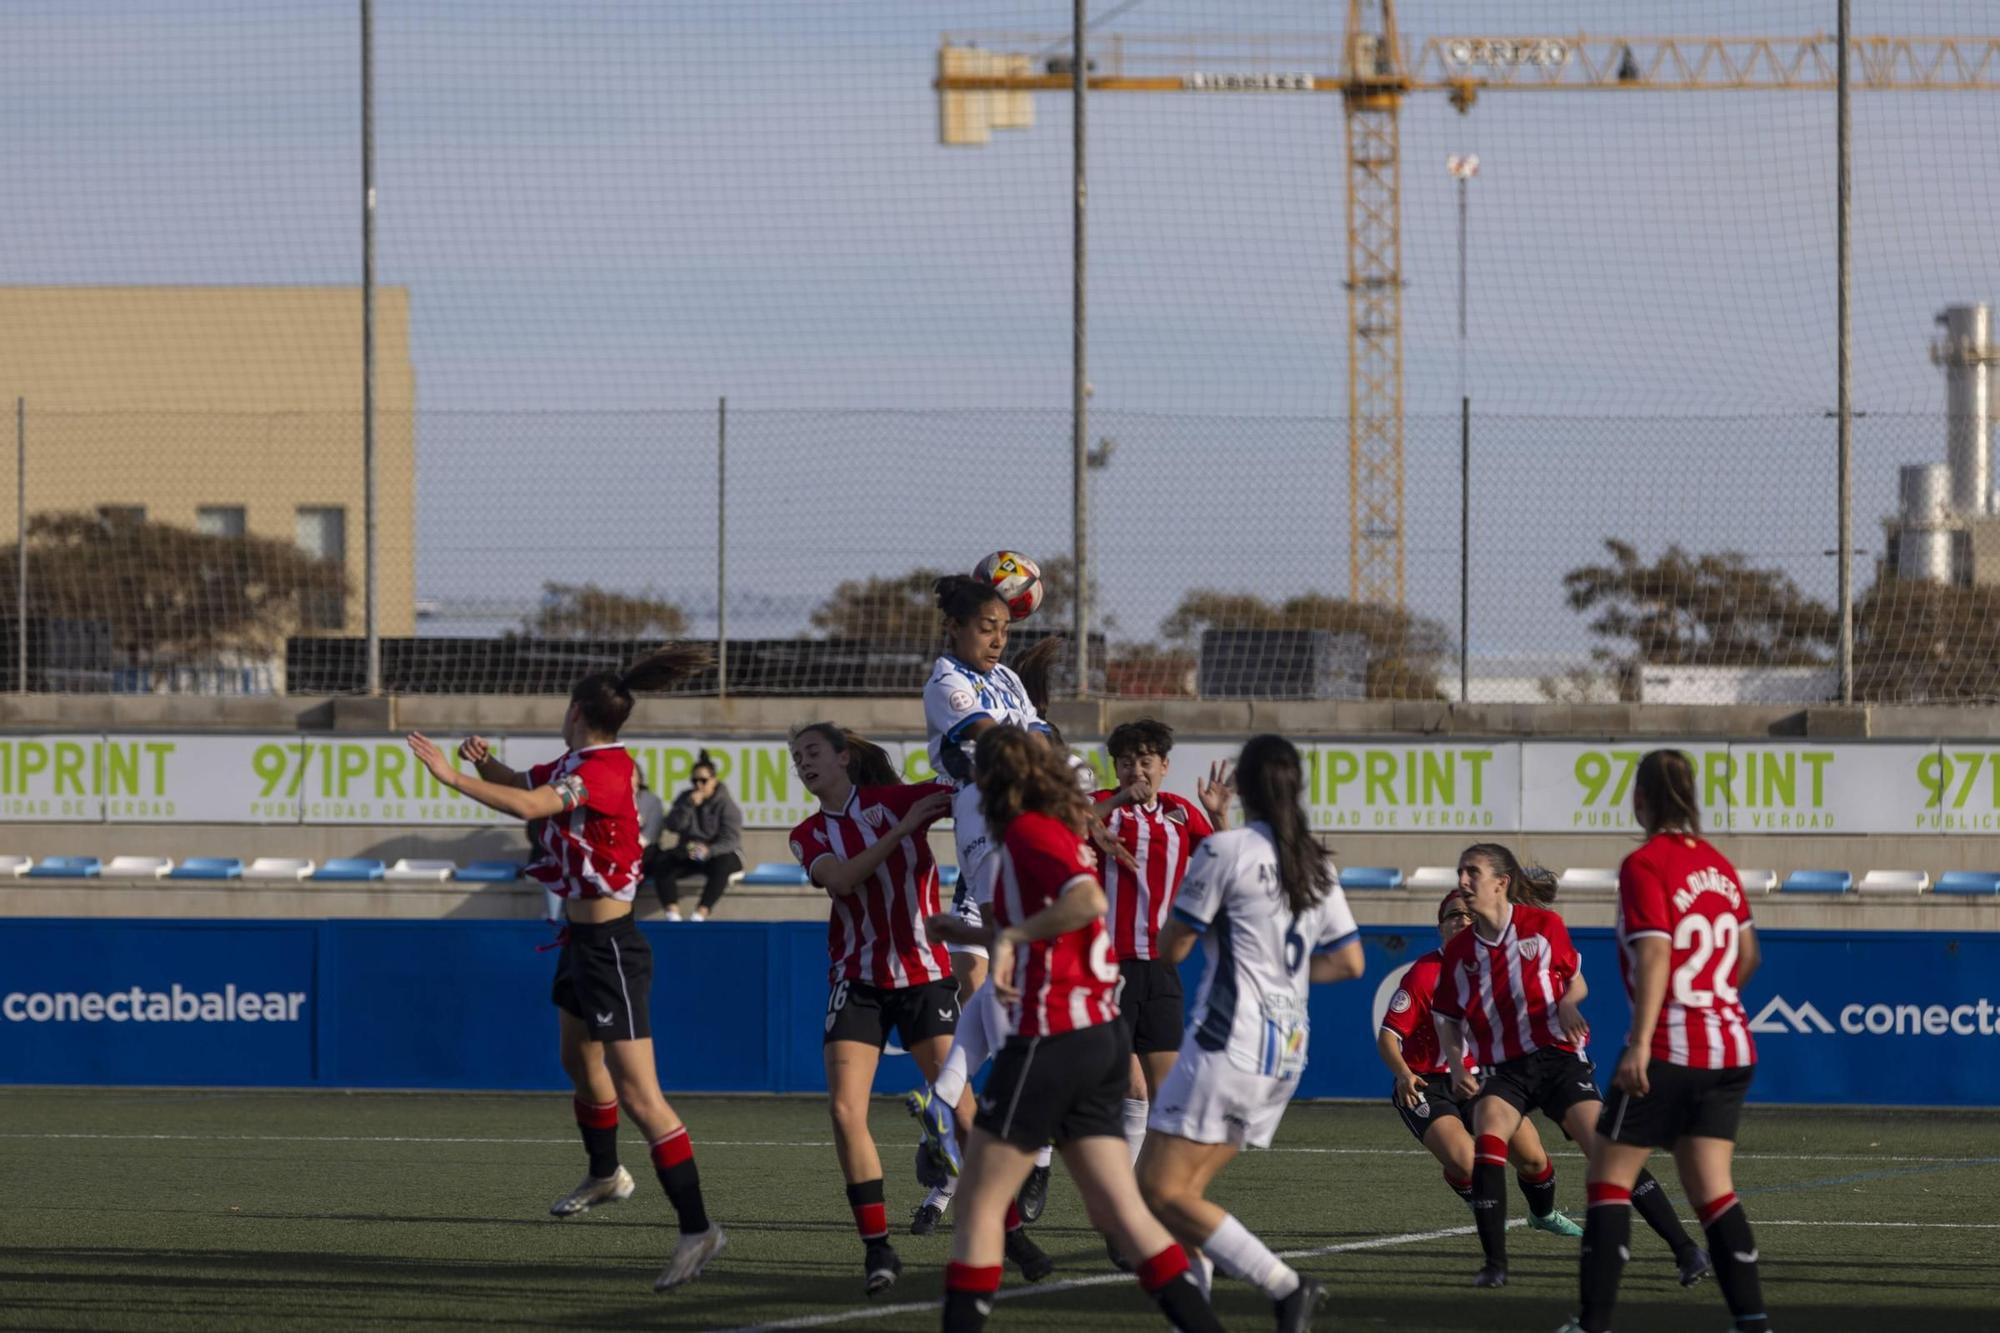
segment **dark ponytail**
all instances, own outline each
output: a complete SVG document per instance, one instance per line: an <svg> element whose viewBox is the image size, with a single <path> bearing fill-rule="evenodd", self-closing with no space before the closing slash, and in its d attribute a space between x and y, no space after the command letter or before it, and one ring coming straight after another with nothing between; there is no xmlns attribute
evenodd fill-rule
<svg viewBox="0 0 2000 1333"><path fill-rule="evenodd" d="M969 622L989 603L997 603L1005 609L1005 598L988 582L971 576L954 574L940 577L933 584L937 607L947 619L963 624Z"/></svg>
<svg viewBox="0 0 2000 1333"><path fill-rule="evenodd" d="M1236 769L1237 790L1248 819L1269 825L1276 848L1280 883L1289 908L1295 916L1306 911L1326 897L1334 883L1334 874L1324 851L1312 835L1303 803L1303 772L1299 752L1287 739L1266 733L1252 738L1243 747Z"/></svg>
<svg viewBox="0 0 2000 1333"><path fill-rule="evenodd" d="M1060 635L1049 635L1023 650L1013 665L1030 701L1045 720L1050 698L1050 687L1053 668L1066 645L1066 639Z"/></svg>
<svg viewBox="0 0 2000 1333"><path fill-rule="evenodd" d="M699 750L694 762L691 766L690 772L706 768L712 777L717 774L717 768L710 754L705 748Z"/></svg>
<svg viewBox="0 0 2000 1333"><path fill-rule="evenodd" d="M579 707L586 725L597 734L616 736L632 712L635 692L659 691L690 677L709 666L714 659L710 649L700 644L669 644L617 671L597 671L579 680L571 690L571 703Z"/></svg>
<svg viewBox="0 0 2000 1333"><path fill-rule="evenodd" d="M854 786L889 786L902 785L902 776L893 759L886 750L856 732L842 728L832 722L816 722L796 728L791 734L791 743L795 744L808 734L819 735L840 757Z"/></svg>
<svg viewBox="0 0 2000 1333"><path fill-rule="evenodd" d="M1508 882L1508 900L1515 903L1540 907L1549 906L1556 899L1558 884L1554 873L1542 867L1523 867L1511 849L1502 844L1475 844L1465 849L1459 858L1461 863L1470 857L1483 863L1490 873L1506 878Z"/></svg>
<svg viewBox="0 0 2000 1333"><path fill-rule="evenodd" d="M1686 754L1677 750L1657 749L1646 753L1640 760L1634 782L1635 808L1637 799L1642 798L1646 808L1645 831L1649 836L1664 831L1684 831L1697 836L1701 835L1701 822L1692 763Z"/></svg>

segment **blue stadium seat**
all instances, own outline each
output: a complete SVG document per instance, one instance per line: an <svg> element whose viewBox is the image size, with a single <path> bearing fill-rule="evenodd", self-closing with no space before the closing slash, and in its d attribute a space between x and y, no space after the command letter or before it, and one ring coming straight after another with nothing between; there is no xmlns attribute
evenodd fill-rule
<svg viewBox="0 0 2000 1333"><path fill-rule="evenodd" d="M758 864L745 873L741 881L745 886L768 887L806 887L810 883L804 868L793 862L766 862Z"/></svg>
<svg viewBox="0 0 2000 1333"><path fill-rule="evenodd" d="M237 880L243 877L244 863L239 857L191 857L183 860L168 873L166 878L174 880Z"/></svg>
<svg viewBox="0 0 2000 1333"><path fill-rule="evenodd" d="M1788 876L1781 885L1780 892L1789 893L1820 893L1843 894L1853 890L1853 875L1846 871L1820 870L1798 870Z"/></svg>
<svg viewBox="0 0 2000 1333"><path fill-rule="evenodd" d="M960 878L960 871L958 866L954 865L940 867L940 878L941 886L948 889L955 888Z"/></svg>
<svg viewBox="0 0 2000 1333"><path fill-rule="evenodd" d="M2000 873L1961 870L1944 872L1937 879L1933 887L1933 892L1939 894L1972 895L1989 895L2000 894Z"/></svg>
<svg viewBox="0 0 2000 1333"><path fill-rule="evenodd" d="M1390 890L1403 888L1404 876L1400 868L1342 866L1338 872L1339 882L1344 889L1357 890Z"/></svg>
<svg viewBox="0 0 2000 1333"><path fill-rule="evenodd" d="M480 860L459 867L454 879L463 882L503 883L521 879L524 867L522 863L508 860Z"/></svg>
<svg viewBox="0 0 2000 1333"><path fill-rule="evenodd" d="M26 871L26 876L32 878L82 878L97 877L101 874L102 864L99 858L94 856L55 856L41 859Z"/></svg>
<svg viewBox="0 0 2000 1333"><path fill-rule="evenodd" d="M381 880L386 868L381 860L369 858L337 858L330 858L307 878L314 881L330 881L349 882Z"/></svg>

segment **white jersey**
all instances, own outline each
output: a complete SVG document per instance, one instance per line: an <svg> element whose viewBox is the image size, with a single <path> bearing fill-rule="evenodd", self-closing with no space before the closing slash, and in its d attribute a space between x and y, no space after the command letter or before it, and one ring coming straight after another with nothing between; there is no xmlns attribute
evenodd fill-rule
<svg viewBox="0 0 2000 1333"><path fill-rule="evenodd" d="M1268 826L1261 822L1206 837L1191 860L1172 909L1174 917L1202 932L1206 964L1187 1038L1202 1050L1226 1052L1231 1064L1244 1071L1282 1079L1295 1079L1306 1063L1310 955L1339 947L1358 937L1357 925L1337 880L1324 898L1294 918L1279 883L1276 849Z"/></svg>
<svg viewBox="0 0 2000 1333"><path fill-rule="evenodd" d="M947 654L937 660L923 693L930 763L940 780L961 787L971 784L975 743L970 730L980 719L1038 729L1045 726L1018 675L1004 664L985 674Z"/></svg>

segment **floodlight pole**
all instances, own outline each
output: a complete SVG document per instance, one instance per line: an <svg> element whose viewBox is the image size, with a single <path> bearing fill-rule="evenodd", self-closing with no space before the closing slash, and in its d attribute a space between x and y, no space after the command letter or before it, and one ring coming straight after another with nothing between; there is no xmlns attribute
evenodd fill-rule
<svg viewBox="0 0 2000 1333"><path fill-rule="evenodd" d="M718 399L717 434L718 479L717 496L717 683L718 697L726 700L728 692L728 645L726 601L727 595L726 514L727 414L727 397L723 396Z"/></svg>
<svg viewBox="0 0 2000 1333"><path fill-rule="evenodd" d="M1854 642L1852 502L1852 419L1851 214L1852 208L1850 70L1850 0L1838 0L1836 124L1837 154L1837 405L1839 662L1840 702L1850 705L1854 702Z"/></svg>
<svg viewBox="0 0 2000 1333"><path fill-rule="evenodd" d="M1074 622L1077 698L1088 698L1090 693L1091 568L1088 540L1088 405L1086 319L1087 315L1086 286L1086 137L1087 63L1085 50L1086 0L1073 0L1071 49L1073 113L1073 282L1072 460L1073 468Z"/></svg>
<svg viewBox="0 0 2000 1333"><path fill-rule="evenodd" d="M28 541L27 524L25 396L17 397L16 425L17 447L17 559L16 582L18 691L25 694L29 688L28 594Z"/></svg>
<svg viewBox="0 0 2000 1333"><path fill-rule="evenodd" d="M1469 544L1471 423L1468 372L1468 325L1467 321L1469 180L1478 173L1479 160L1475 154L1454 155L1447 157L1447 172L1457 181L1458 209L1458 375L1461 400L1461 504L1460 527L1461 551L1460 588L1460 651L1459 655L1460 701L1469 703Z"/></svg>
<svg viewBox="0 0 2000 1333"><path fill-rule="evenodd" d="M367 694L378 697L382 691L381 649L378 613L378 545L375 407L376 371L374 303L375 275L375 155L374 126L373 0L359 0L361 49L362 272L362 432L364 563L364 624Z"/></svg>

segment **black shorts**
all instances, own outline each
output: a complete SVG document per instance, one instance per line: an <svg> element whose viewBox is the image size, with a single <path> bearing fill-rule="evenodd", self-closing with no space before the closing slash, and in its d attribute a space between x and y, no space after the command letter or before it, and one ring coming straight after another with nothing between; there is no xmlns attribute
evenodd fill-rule
<svg viewBox="0 0 2000 1333"><path fill-rule="evenodd" d="M959 1014L956 983L948 979L904 988L886 989L848 980L837 981L831 989L825 1015L823 1045L842 1041L863 1043L882 1050L893 1030L902 1049L909 1050L920 1040L954 1033Z"/></svg>
<svg viewBox="0 0 2000 1333"><path fill-rule="evenodd" d="M1179 971L1173 964L1159 959L1127 959L1119 962L1120 978L1116 995L1120 1024L1125 1028L1132 1050L1140 1054L1178 1050L1184 1034L1185 1018L1184 993Z"/></svg>
<svg viewBox="0 0 2000 1333"><path fill-rule="evenodd" d="M1130 1042L1121 1023L1109 1022L1058 1035L1030 1038L1012 1036L996 1058L979 1102L974 1125L1022 1150L1035 1151L1050 1143L1060 1146L1083 1137L1123 1137L1123 1103L1129 1083Z"/></svg>
<svg viewBox="0 0 2000 1333"><path fill-rule="evenodd" d="M1488 1072L1475 1099L1495 1096L1524 1114L1537 1109L1559 1124L1568 1110L1578 1103L1602 1100L1594 1078L1594 1066L1579 1054L1557 1047L1544 1047L1518 1059L1502 1063Z"/></svg>
<svg viewBox="0 0 2000 1333"><path fill-rule="evenodd" d="M595 1041L641 1040L651 1038L649 999L653 965L652 950L630 914L602 923L570 923L566 926L551 997L557 1007L581 1019Z"/></svg>
<svg viewBox="0 0 2000 1333"><path fill-rule="evenodd" d="M1638 1098L1614 1088L1598 1121L1598 1134L1614 1142L1654 1148L1672 1148L1681 1137L1702 1137L1735 1141L1743 1103L1754 1074L1754 1066L1715 1070L1693 1069L1654 1059L1648 1065L1649 1094Z"/></svg>
<svg viewBox="0 0 2000 1333"><path fill-rule="evenodd" d="M1415 1108L1406 1108L1396 1103L1393 1086L1390 1095L1391 1104L1404 1124L1421 1143L1433 1125L1446 1118L1456 1118L1470 1130L1470 1100L1461 1101L1452 1088L1449 1073L1419 1073L1425 1085L1422 1095L1423 1099Z"/></svg>

